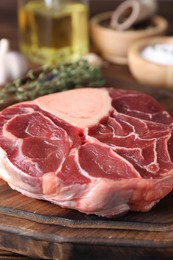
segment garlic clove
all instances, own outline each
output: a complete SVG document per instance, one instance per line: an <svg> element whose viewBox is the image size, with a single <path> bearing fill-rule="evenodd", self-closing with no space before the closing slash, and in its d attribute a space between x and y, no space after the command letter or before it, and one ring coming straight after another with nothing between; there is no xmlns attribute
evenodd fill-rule
<svg viewBox="0 0 173 260"><path fill-rule="evenodd" d="M14 80L20 78L27 72L28 68L28 64L26 60L22 54L15 52L8 52L6 55L6 64L10 64L9 68L8 66L8 71L10 80Z"/></svg>
<svg viewBox="0 0 173 260"><path fill-rule="evenodd" d="M5 54L6 56L6 52L7 54L10 50L10 45L8 40L4 38L5 39L1 39L0 42L0 57L4 56Z"/></svg>
<svg viewBox="0 0 173 260"><path fill-rule="evenodd" d="M14 51L10 51L10 44L8 40L6 39L1 39L0 42L0 85L3 85L9 82L17 79L23 77L26 72L28 69L28 63L26 59L23 55L18 52Z"/></svg>
<svg viewBox="0 0 173 260"><path fill-rule="evenodd" d="M9 81L9 74L8 76L6 65L4 60L1 56L0 61L0 84L1 86L5 84Z"/></svg>
<svg viewBox="0 0 173 260"><path fill-rule="evenodd" d="M96 67L102 67L104 63L103 61L97 54L93 53L89 53L87 54L86 54L83 58L88 61L89 64Z"/></svg>

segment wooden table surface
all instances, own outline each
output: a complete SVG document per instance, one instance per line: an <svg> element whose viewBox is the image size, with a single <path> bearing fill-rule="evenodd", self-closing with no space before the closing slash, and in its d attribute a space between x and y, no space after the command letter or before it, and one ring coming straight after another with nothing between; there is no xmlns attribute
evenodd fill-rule
<svg viewBox="0 0 173 260"><path fill-rule="evenodd" d="M18 31L17 22L17 0L6 0L4 1L0 1L0 38L7 38L10 40L12 50L19 50L18 42L17 29ZM118 87L123 87L129 84L135 84L135 80L130 73L128 67L119 65L109 64L109 66L104 73L107 77L111 78L112 82L115 81L115 84L121 85ZM102 1L96 0L91 0L90 5L90 12L92 16L97 13L105 11L114 9L121 1L101 0ZM173 14L172 16L173 8L173 1L167 1L159 1L159 14L167 18L169 22L169 26L168 35L173 35ZM18 255L12 252L7 252L2 249L0 252L0 259L29 259L29 257ZM1 248L1 237L0 240L0 250Z"/></svg>

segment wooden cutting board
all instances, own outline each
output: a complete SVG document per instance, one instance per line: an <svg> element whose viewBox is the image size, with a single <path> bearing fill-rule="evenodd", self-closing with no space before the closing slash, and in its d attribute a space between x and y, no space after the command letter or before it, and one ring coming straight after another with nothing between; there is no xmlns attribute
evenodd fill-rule
<svg viewBox="0 0 173 260"><path fill-rule="evenodd" d="M130 212L124 216L114 219L108 219L102 218L92 215L89 216L73 210L63 209L50 203L29 198L24 196L17 192L12 190L4 181L0 180L0 249L5 250L32 257L36 259L40 258L45 259L71 259L69 260L102 259L167 259L173 257L173 193L171 193L161 201L148 213L138 213ZM168 90L143 87L132 82L124 86L121 80L115 80L108 79L108 85L120 86L126 88L137 89L148 93L152 95L161 102L168 111L173 115L173 92Z"/></svg>

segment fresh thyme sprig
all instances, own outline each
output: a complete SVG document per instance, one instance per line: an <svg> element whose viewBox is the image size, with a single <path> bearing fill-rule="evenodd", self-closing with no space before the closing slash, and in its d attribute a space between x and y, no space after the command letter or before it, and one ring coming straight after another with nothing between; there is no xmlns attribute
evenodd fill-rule
<svg viewBox="0 0 173 260"><path fill-rule="evenodd" d="M68 65L60 65L56 67L44 66L37 71L30 70L25 78L21 80L17 80L12 83L8 84L3 88L1 89L0 94L0 103L3 104L7 99L11 99L11 103L29 100L32 100L39 96L71 89L83 87L100 87L104 85L104 81L101 74L101 69L97 67L97 68L92 66L85 60L80 60L76 62Z"/></svg>

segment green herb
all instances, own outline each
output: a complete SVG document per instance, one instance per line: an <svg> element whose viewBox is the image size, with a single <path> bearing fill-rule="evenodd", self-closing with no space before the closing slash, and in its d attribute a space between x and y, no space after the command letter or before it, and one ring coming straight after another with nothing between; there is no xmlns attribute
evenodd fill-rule
<svg viewBox="0 0 173 260"><path fill-rule="evenodd" d="M67 90L76 88L85 87L101 87L105 84L101 74L101 69L92 66L85 60L81 60L74 63L67 65L61 65L57 67L44 66L38 71L29 71L25 79L17 80L12 83L8 84L1 90L0 95L0 103L3 104L6 100L11 98L13 103L17 101L17 102L36 99L36 97L48 94Z"/></svg>

